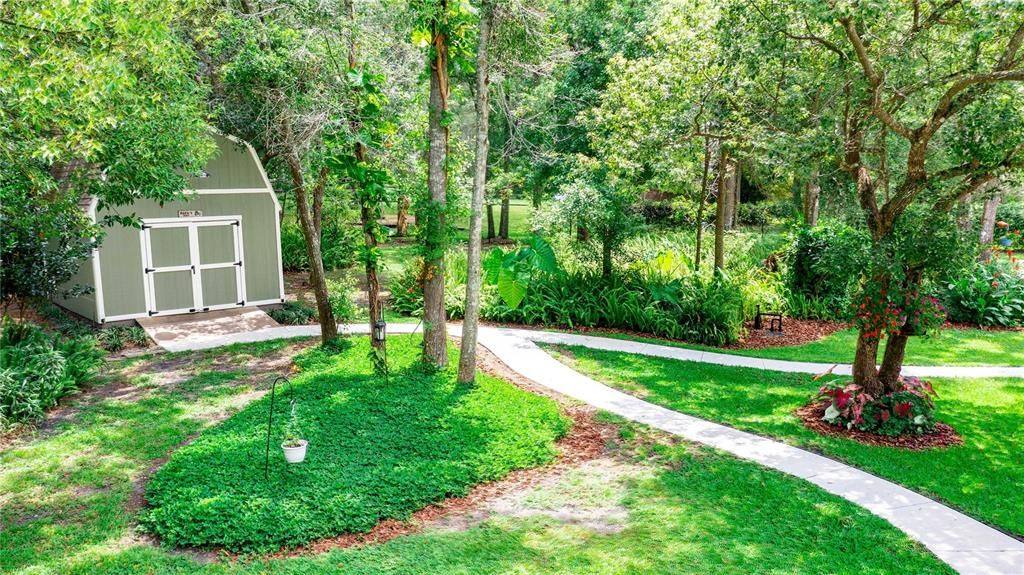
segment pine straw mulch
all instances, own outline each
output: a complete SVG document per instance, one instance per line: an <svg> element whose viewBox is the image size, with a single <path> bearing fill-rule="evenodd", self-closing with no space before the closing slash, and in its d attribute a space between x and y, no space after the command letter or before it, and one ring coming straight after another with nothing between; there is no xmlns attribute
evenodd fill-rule
<svg viewBox="0 0 1024 575"><path fill-rule="evenodd" d="M829 404L829 400L805 405L794 412L807 428L822 435L844 437L867 445L897 448L911 450L920 450L934 448L940 448L963 445L963 439L952 427L944 423L937 423L934 431L928 434L914 435L888 436L856 430L851 430L829 424L822 419L822 415Z"/></svg>
<svg viewBox="0 0 1024 575"><path fill-rule="evenodd" d="M565 398L528 380L509 368L481 345L477 347L478 368L488 374L510 382L528 391L551 398L559 403L564 414L574 420L570 432L556 443L560 455L552 463L539 467L513 471L500 480L475 486L464 497L453 497L414 512L409 520L403 521L393 519L383 520L367 533L347 534L318 540L297 548L283 549L267 556L275 558L324 553L332 549L356 547L383 543L395 538L420 532L429 525L449 517L470 513L483 508L490 502L508 493L528 489L547 479L561 475L585 462L599 458L606 453L608 444L616 437L617 429L615 425L599 423L594 419L595 409L589 406L573 404Z"/></svg>

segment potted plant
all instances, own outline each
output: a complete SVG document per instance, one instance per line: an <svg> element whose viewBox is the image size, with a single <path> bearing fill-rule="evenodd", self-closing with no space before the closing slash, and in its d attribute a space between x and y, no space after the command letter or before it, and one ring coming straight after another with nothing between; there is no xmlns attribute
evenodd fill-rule
<svg viewBox="0 0 1024 575"><path fill-rule="evenodd" d="M284 452L285 459L289 463L301 463L305 458L308 444L307 440L303 438L299 424L295 404L292 402L290 416L285 427L284 440L281 446Z"/></svg>

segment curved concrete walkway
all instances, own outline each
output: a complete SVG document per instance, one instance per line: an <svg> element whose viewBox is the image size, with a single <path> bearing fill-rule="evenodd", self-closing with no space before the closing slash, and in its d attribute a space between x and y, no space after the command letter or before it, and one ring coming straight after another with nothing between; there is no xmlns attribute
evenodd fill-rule
<svg viewBox="0 0 1024 575"><path fill-rule="evenodd" d="M558 343L692 361L794 372L820 373L832 365L768 360L605 338L529 330L481 327L478 341L512 369L540 385L593 406L698 443L713 447L808 481L829 492L857 504L899 528L962 575L1024 575L1024 543L944 505L908 489L843 463L770 439L657 406L600 383L573 370L538 347L535 342ZM169 351L205 349L233 343L318 335L318 326L292 326L178 342ZM1023 368L909 368L904 371L918 375L956 377L1024 376ZM388 327L390 334L410 333L419 326L412 324L393 324ZM367 325L358 325L347 328L348 333L367 333ZM450 325L451 335L460 335L460 325ZM843 373L840 365L833 372Z"/></svg>

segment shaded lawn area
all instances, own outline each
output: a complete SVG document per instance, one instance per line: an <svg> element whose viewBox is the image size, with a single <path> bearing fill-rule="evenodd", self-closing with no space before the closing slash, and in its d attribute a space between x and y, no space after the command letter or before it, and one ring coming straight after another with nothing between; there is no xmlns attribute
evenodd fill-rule
<svg viewBox="0 0 1024 575"><path fill-rule="evenodd" d="M146 487L146 499L154 508L144 515L143 524L169 546L222 547L241 552L270 551L340 534L366 532L383 519L406 519L415 511L450 496L464 496L474 484L497 480L511 471L549 463L557 454L554 442L568 431L570 424L553 401L527 392L504 381L480 373L474 386L457 385L454 369L438 373L426 371L419 360L420 337L398 336L389 339L390 381L373 373L368 337L352 338L341 353L311 349L295 359L302 372L292 377L298 422L310 446L305 463L296 466L285 463L279 447L290 410L289 401L276 402L271 444L272 454L268 479L264 479L263 463L269 397L258 400L176 452ZM284 400L291 390L280 388Z"/></svg>
<svg viewBox="0 0 1024 575"><path fill-rule="evenodd" d="M821 436L805 428L792 411L808 402L820 385L805 374L790 374L754 369L721 366L597 350L580 347L546 346L555 356L596 379L651 402L682 412L775 438L822 453L947 502L980 519L1017 534L1024 534L1024 507L1021 503L1021 487L1024 483L1024 467L1019 456L1024 441L1024 379L934 379L939 419L953 426L964 437L964 446L916 451L868 446L843 438ZM567 349L571 358L558 351Z"/></svg>
<svg viewBox="0 0 1024 575"><path fill-rule="evenodd" d="M907 365L994 366L1024 366L1024 331L995 331L975 329L946 329L933 338L913 337L909 339L906 352ZM654 338L646 338L623 334L588 331L586 335L594 335L731 354L772 359L828 363L852 363L856 347L857 332L851 329L836 332L817 341L803 345L758 349L725 349Z"/></svg>

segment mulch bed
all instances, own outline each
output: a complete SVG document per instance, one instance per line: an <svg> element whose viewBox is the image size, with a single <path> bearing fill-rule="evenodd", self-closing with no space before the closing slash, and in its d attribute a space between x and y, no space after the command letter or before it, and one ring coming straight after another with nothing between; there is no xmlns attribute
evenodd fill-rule
<svg viewBox="0 0 1024 575"><path fill-rule="evenodd" d="M822 419L822 415L829 404L827 401L805 405L794 412L800 418L806 428L823 435L844 437L864 444L913 450L956 446L963 445L963 440L951 426L943 423L937 423L934 432L922 435L888 436L856 430L850 430L829 424Z"/></svg>
<svg viewBox="0 0 1024 575"><path fill-rule="evenodd" d="M841 322L822 320L802 320L785 317L783 321L783 331L781 335L772 335L767 329L757 330L753 329L753 322L745 322L746 334L739 342L722 347L726 349L760 349L776 347L801 345L819 340L838 331L848 328L852 324Z"/></svg>
<svg viewBox="0 0 1024 575"><path fill-rule="evenodd" d="M943 327L943 329L966 329L996 332L1024 332L1024 327L989 326L984 326L964 323L952 322L947 322Z"/></svg>
<svg viewBox="0 0 1024 575"><path fill-rule="evenodd" d="M833 333L851 327L849 323L822 320L803 320L783 318L783 335L769 335L768 329L754 330L752 320L745 323L746 335L736 343L717 347L724 350L737 349L759 349L799 345L814 342ZM564 326L543 326L481 321L480 325L536 330L551 327L585 335L591 333L596 335L612 333L676 343L693 343L680 340L675 340L633 330L604 327L592 327L578 326L571 328Z"/></svg>

